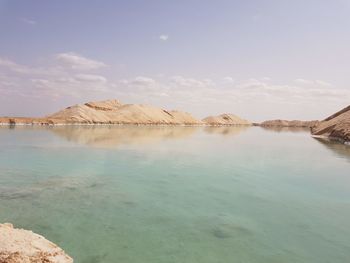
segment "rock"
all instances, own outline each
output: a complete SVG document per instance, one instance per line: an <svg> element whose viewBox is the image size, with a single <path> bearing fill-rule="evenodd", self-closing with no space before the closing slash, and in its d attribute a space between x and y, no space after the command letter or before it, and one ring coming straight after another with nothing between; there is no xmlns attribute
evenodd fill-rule
<svg viewBox="0 0 350 263"><path fill-rule="evenodd" d="M275 120L271 120L265 121L259 124L257 124L258 126L269 127L286 127L305 128L310 128L318 124L319 121L316 120L310 121L290 120L292 121L286 120L282 120L279 119Z"/></svg>
<svg viewBox="0 0 350 263"><path fill-rule="evenodd" d="M0 263L73 263L73 259L67 255L65 253L63 250L53 243L47 240L43 237L30 231L19 229L14 228L12 224L6 223L4 224L0 224Z"/></svg>
<svg viewBox="0 0 350 263"><path fill-rule="evenodd" d="M334 139L346 143L350 143L350 104L349 106L337 112L319 123L314 127L311 130L312 135L316 137L325 137L330 139Z"/></svg>
<svg viewBox="0 0 350 263"><path fill-rule="evenodd" d="M217 125L251 125L251 123L250 122L235 115L231 114L220 114L222 115L215 116L211 116L207 117L202 120L205 124L214 126Z"/></svg>

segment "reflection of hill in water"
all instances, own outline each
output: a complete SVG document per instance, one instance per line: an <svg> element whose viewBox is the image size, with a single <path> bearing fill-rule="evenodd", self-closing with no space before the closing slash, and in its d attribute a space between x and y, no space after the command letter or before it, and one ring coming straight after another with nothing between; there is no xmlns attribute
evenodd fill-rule
<svg viewBox="0 0 350 263"><path fill-rule="evenodd" d="M142 144L160 141L168 139L185 138L194 134L200 127L188 127L144 126L73 126L59 126L49 129L57 135L71 141L95 147L111 148L116 147L122 144Z"/></svg>
<svg viewBox="0 0 350 263"><path fill-rule="evenodd" d="M19 131L42 131L51 132L65 140L80 144L94 147L107 148L114 148L121 145L134 144L144 144L160 142L165 140L178 139L190 137L199 131L203 131L209 134L214 134L226 136L235 136L249 129L251 126L200 126L144 126L122 125L64 125L62 126L12 126L14 127L6 126L0 127L0 131L10 128Z"/></svg>
<svg viewBox="0 0 350 263"><path fill-rule="evenodd" d="M340 157L348 159L350 162L350 146L338 142L320 138L313 138L316 140L328 149L330 150Z"/></svg>
<svg viewBox="0 0 350 263"><path fill-rule="evenodd" d="M310 128L300 127L291 127L273 126L260 126L262 129L273 132L306 132L310 132Z"/></svg>
<svg viewBox="0 0 350 263"><path fill-rule="evenodd" d="M236 135L240 134L240 133L245 131L250 128L251 128L251 126L245 125L240 125L242 126L236 125L238 126L212 126L206 127L205 126L204 131L210 134L219 134L227 136Z"/></svg>

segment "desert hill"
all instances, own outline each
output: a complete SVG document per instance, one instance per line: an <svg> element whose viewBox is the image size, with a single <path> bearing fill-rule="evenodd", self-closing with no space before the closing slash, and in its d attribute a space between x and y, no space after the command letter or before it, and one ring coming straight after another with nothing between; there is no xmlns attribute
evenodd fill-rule
<svg viewBox="0 0 350 263"><path fill-rule="evenodd" d="M231 114L220 114L222 115L214 116L210 116L203 119L202 122L208 125L214 125L212 126L219 125L251 125L251 123L250 122L235 115Z"/></svg>
<svg viewBox="0 0 350 263"><path fill-rule="evenodd" d="M47 116L48 119L63 120L69 123L96 124L159 124L188 125L201 124L201 121L197 120L189 113L177 111L169 111L148 105L136 104L123 104L116 100L105 100L107 101L90 102L83 104L78 104L67 108L51 115Z"/></svg>
<svg viewBox="0 0 350 263"><path fill-rule="evenodd" d="M344 142L350 142L350 104L349 106L339 111L322 121L311 129L312 135L320 137L327 137L331 139L335 139Z"/></svg>
<svg viewBox="0 0 350 263"><path fill-rule="evenodd" d="M9 117L0 117L0 124L11 125L48 125L71 124L125 124L148 125L199 125L203 124L201 121L193 117L190 113L172 110L167 110L148 105L136 104L123 104L117 100L106 100L104 101L90 102L83 104L77 104L66 108L55 113L42 118Z"/></svg>

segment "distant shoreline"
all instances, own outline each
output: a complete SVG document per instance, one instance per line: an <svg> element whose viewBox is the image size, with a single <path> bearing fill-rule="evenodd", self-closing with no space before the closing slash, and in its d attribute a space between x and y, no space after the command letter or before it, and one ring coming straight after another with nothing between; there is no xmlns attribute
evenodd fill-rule
<svg viewBox="0 0 350 263"><path fill-rule="evenodd" d="M2 126L162 126L167 127L171 126L186 127L221 127L248 126L261 126L258 124L209 124L205 123L199 124L181 124L151 123L78 123L80 122L74 123L24 123L18 122L14 123L4 122L0 122L1 127Z"/></svg>

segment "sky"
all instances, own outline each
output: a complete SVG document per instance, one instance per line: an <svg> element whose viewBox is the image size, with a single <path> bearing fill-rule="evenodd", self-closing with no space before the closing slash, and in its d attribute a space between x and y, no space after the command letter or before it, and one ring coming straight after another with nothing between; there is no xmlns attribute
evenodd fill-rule
<svg viewBox="0 0 350 263"><path fill-rule="evenodd" d="M149 104L167 109L175 109L190 112L197 118L224 113L232 113L253 121L261 121L269 119L299 119L303 120L322 119L350 104L350 0L215 0L73 0L0 0L0 116L44 116L71 105L96 100L117 99L125 103Z"/></svg>

